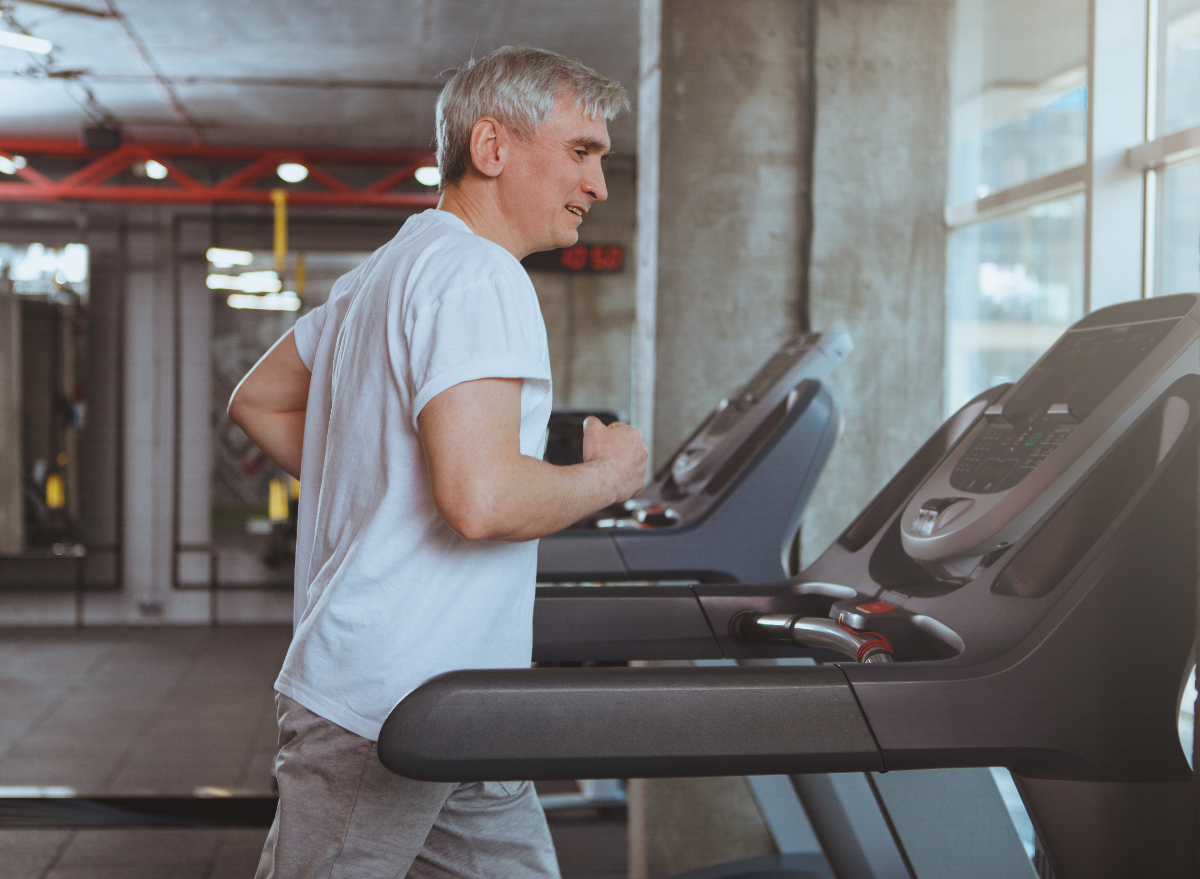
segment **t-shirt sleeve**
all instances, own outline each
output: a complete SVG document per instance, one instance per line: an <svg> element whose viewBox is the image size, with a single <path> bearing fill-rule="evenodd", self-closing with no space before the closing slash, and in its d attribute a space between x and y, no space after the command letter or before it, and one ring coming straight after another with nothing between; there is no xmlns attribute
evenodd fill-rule
<svg viewBox="0 0 1200 879"><path fill-rule="evenodd" d="M427 403L441 392L459 383L485 378L518 378L550 383L550 369L544 326L535 294L527 279L516 279L500 273L486 280L453 284L432 302L414 307L406 324L413 396L412 417L414 428L419 429L416 419Z"/></svg>
<svg viewBox="0 0 1200 879"><path fill-rule="evenodd" d="M300 357L305 367L312 373L318 345L327 314L327 303L315 308L299 318L293 328L294 340Z"/></svg>

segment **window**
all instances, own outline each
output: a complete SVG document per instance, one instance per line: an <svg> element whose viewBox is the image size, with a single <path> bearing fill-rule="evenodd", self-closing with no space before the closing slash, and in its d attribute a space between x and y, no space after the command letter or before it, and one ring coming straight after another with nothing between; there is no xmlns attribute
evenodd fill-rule
<svg viewBox="0 0 1200 879"><path fill-rule="evenodd" d="M987 387L1019 378L1070 323L1082 317L1084 305L1084 165L1087 149L1088 67L1088 3L1084 0L1019 0L960 0L956 6L955 43L951 75L951 164L949 174L947 220L952 229L948 246L945 408L948 415Z"/></svg>
<svg viewBox="0 0 1200 879"><path fill-rule="evenodd" d="M956 230L950 237L948 264L947 360L951 365L946 378L947 411L955 411L983 389L1018 379L1069 325L1083 316L1083 289L1084 198L1081 194L1035 205L1024 210Z"/></svg>
<svg viewBox="0 0 1200 879"><path fill-rule="evenodd" d="M1164 66L1161 93L1156 96L1161 107L1158 133L1167 134L1200 124L1200 0L1165 0L1160 13L1166 30L1161 62Z"/></svg>
<svg viewBox="0 0 1200 879"><path fill-rule="evenodd" d="M945 406L948 414L985 388L1019 377L1067 326L1091 309L1136 297L1200 291L1200 0L1131 0L1119 3L1078 0L957 0L951 80L951 164L948 174L946 221L948 226ZM1009 810L1030 851L1033 833L1020 802L999 773ZM1193 718L1186 706L1179 714L1181 740L1190 743Z"/></svg>
<svg viewBox="0 0 1200 879"><path fill-rule="evenodd" d="M1163 205L1161 244L1161 275L1158 292L1165 294L1185 292L1200 292L1200 160L1166 167L1162 173Z"/></svg>
<svg viewBox="0 0 1200 879"><path fill-rule="evenodd" d="M1087 0L960 0L956 8L956 35L952 77L952 159L949 200L953 203L967 202L1084 163L1086 151L1087 83Z"/></svg>

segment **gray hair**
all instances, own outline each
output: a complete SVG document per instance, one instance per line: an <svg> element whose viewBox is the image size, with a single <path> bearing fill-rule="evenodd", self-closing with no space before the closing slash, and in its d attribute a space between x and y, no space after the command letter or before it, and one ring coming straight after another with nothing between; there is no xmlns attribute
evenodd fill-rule
<svg viewBox="0 0 1200 879"><path fill-rule="evenodd" d="M436 110L437 160L441 176L441 186L457 183L465 174L470 162L470 136L474 124L483 116L493 116L524 142L532 139L549 115L559 94L574 94L576 107L582 106L584 114L593 119L601 115L607 121L630 105L625 91L617 82L601 76L581 63L548 51L532 48L503 47L476 61L472 60L449 81L440 94Z"/></svg>

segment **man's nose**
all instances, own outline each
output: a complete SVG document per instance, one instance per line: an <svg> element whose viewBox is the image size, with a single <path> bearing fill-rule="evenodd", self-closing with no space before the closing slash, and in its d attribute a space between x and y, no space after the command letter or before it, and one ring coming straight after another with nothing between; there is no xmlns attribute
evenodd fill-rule
<svg viewBox="0 0 1200 879"><path fill-rule="evenodd" d="M596 167L588 174L583 183L583 190L596 201L603 201L607 199L607 191L603 171L603 167L597 163Z"/></svg>

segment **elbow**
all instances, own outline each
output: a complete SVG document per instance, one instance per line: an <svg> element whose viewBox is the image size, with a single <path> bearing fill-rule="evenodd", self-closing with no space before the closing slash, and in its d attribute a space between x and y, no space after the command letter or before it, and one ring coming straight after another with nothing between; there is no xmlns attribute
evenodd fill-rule
<svg viewBox="0 0 1200 879"><path fill-rule="evenodd" d="M505 539L507 531L503 518L498 513L497 506L489 495L483 492L476 492L468 495L438 500L437 506L439 514L445 523L461 537L469 541L484 541Z"/></svg>
<svg viewBox="0 0 1200 879"><path fill-rule="evenodd" d="M467 541L487 541L500 539L503 535L487 521L479 519L467 519L456 525L451 525L452 529Z"/></svg>

